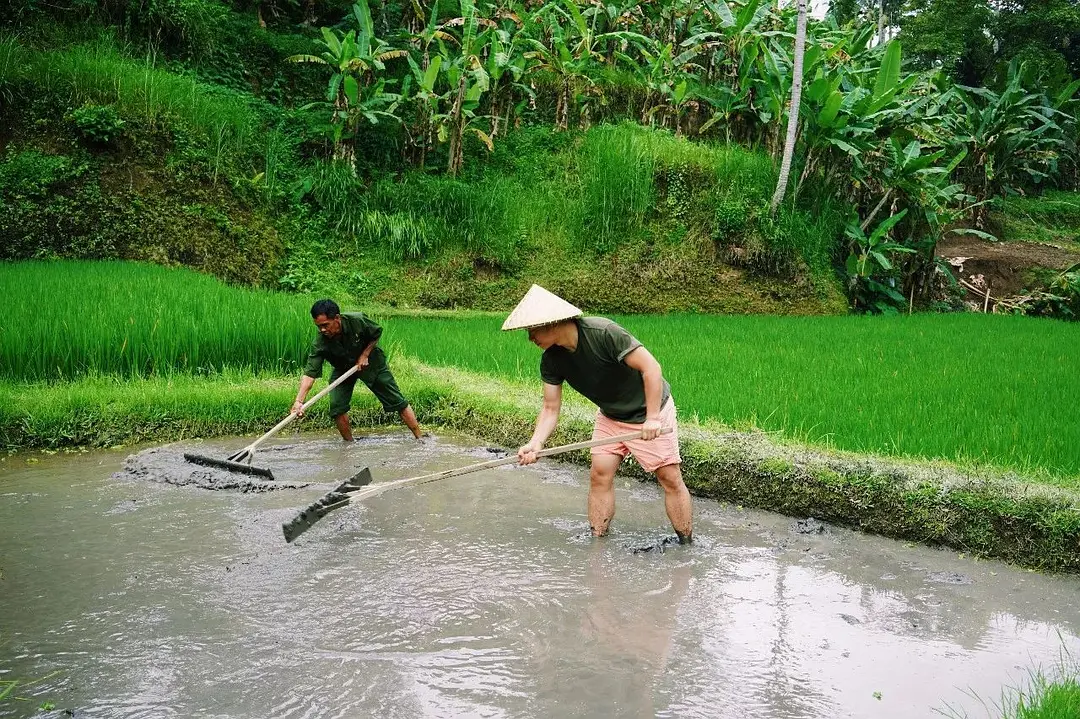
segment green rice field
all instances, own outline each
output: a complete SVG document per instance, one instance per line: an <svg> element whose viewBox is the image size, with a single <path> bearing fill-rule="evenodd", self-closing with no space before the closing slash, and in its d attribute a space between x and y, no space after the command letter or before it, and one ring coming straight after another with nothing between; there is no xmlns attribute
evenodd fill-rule
<svg viewBox="0 0 1080 719"><path fill-rule="evenodd" d="M1021 317L965 314L898 317L845 316L837 317L719 316L690 315L613 317L643 342L662 364L681 415L780 433L786 438L853 451L987 463L1017 469L1067 475L1080 475L1080 325ZM534 378L539 387L539 350L528 342L524 332L500 333L501 318L439 319L411 318L394 321L386 336L427 364L455 366L511 378Z"/></svg>
<svg viewBox="0 0 1080 719"><path fill-rule="evenodd" d="M898 317L652 316L615 317L648 347L662 364L682 416L777 433L778 437L851 451L980 463L1060 477L1080 478L1080 324L1019 317L969 314ZM315 331L307 313L312 298L232 288L193 272L126 263L56 263L0 264L0 288L5 298L0 314L0 376L8 381L52 381L91 372L111 374L214 373L226 367L296 375ZM480 373L536 382L539 403L538 349L527 342L524 332L500 333L501 316L466 313L459 317L383 314L384 345L432 365L460 367Z"/></svg>

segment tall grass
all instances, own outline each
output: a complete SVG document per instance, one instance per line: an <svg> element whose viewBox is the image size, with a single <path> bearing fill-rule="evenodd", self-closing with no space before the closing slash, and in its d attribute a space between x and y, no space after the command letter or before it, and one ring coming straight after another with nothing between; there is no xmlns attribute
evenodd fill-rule
<svg viewBox="0 0 1080 719"><path fill-rule="evenodd" d="M138 375L168 374L175 372L216 372L228 367L292 372L302 365L313 336L308 298L226 286L214 278L193 271L122 262L57 262L0 263L0 286L5 300L0 307L0 377L16 380L45 380L67 378L92 372Z"/></svg>
<svg viewBox="0 0 1080 719"><path fill-rule="evenodd" d="M0 40L0 84L29 83L40 93L52 98L59 109L89 103L114 106L122 116L144 123L147 127L176 129L179 125L199 135L209 149L211 169L219 173L228 157L247 157L253 148L266 145L259 133L261 125L259 115L241 96L159 68L153 55L137 60L123 55L109 38L61 49L39 50L21 47L13 37Z"/></svg>
<svg viewBox="0 0 1080 719"><path fill-rule="evenodd" d="M987 710L1004 719L1080 719L1080 670L1064 648L1061 659L1049 675L1042 669L1037 667L1029 670L1028 680L1023 687L1006 687L1002 692L1000 701L989 701L976 696ZM945 710L938 710L943 716L967 719L968 715L947 706Z"/></svg>
<svg viewBox="0 0 1080 719"><path fill-rule="evenodd" d="M800 441L854 451L983 463L1080 480L1080 427L1074 409L1080 402L1080 325L1010 316L933 315L896 318L729 316L678 315L616 317L659 358L682 413L741 427L753 427ZM439 319L411 317L387 319L387 338L424 362L539 382L539 352L522 337L498 332L501 318Z"/></svg>

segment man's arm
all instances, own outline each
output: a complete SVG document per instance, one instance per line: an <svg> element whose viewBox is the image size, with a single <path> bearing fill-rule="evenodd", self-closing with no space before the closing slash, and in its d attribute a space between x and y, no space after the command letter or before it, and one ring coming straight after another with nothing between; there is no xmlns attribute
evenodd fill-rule
<svg viewBox="0 0 1080 719"><path fill-rule="evenodd" d="M300 384L296 399L291 409L291 413L296 413L303 418L303 411L302 407L308 393L315 382L317 378L306 375L303 375Z"/></svg>
<svg viewBox="0 0 1080 719"><path fill-rule="evenodd" d="M531 464L537 461L536 452L543 448L544 444L556 428L561 408L562 386L543 383L543 404L537 420L533 435L529 443L521 447L518 451L519 463L523 465Z"/></svg>
<svg viewBox="0 0 1080 719"><path fill-rule="evenodd" d="M369 356L378 342L378 338L371 341L364 349L359 356L356 365L361 371L369 365Z"/></svg>
<svg viewBox="0 0 1080 719"><path fill-rule="evenodd" d="M356 365L362 371L369 363L369 356L377 344L381 336L383 330L381 326L370 318L365 315L361 315L360 336L372 338L362 351L357 360Z"/></svg>
<svg viewBox="0 0 1080 719"><path fill-rule="evenodd" d="M661 367L657 360L643 346L639 346L624 357L624 364L642 373L646 403L646 419L642 427L643 439L650 440L658 436L662 427L660 420L661 402L663 391L663 380Z"/></svg>

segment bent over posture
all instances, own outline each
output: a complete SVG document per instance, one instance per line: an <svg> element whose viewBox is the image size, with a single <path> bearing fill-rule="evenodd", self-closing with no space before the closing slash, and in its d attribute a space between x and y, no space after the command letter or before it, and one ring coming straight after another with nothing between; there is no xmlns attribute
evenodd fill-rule
<svg viewBox="0 0 1080 719"><path fill-rule="evenodd" d="M325 299L315 302L311 309L311 315L319 333L312 345L296 399L290 411L302 414L302 406L308 393L316 380L322 375L324 361L329 362L333 368L330 383L335 381L354 364L359 368L358 372L330 392L330 413L343 439L351 442L353 438L348 414L355 385L358 378L372 391L386 412L397 412L416 438L421 438L421 432L414 412L400 391L389 369L385 354L377 344L383 328L361 313L341 313L337 304L333 300Z"/></svg>
<svg viewBox="0 0 1080 719"><path fill-rule="evenodd" d="M667 515L682 544L692 540L692 509L690 495L682 479L675 404L658 362L638 340L614 321L598 317L582 317L581 310L535 284L503 324L502 330L527 329L529 340L544 350L539 369L543 383L543 404L531 441L517 451L521 464L531 464L556 427L561 409L562 387L564 381L598 406L593 435L594 440L641 430L643 439L592 448L588 517L594 536L606 535L615 510L614 475L627 454L632 454L644 470L655 474L664 492ZM665 426L673 428L670 434L660 434Z"/></svg>

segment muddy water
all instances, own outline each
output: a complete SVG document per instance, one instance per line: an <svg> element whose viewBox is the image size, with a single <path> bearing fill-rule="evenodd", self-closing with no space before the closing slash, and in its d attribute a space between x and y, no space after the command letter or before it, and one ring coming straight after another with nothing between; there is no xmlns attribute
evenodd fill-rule
<svg viewBox="0 0 1080 719"><path fill-rule="evenodd" d="M19 455L0 463L0 680L52 676L19 692L30 702L0 701L0 716L31 716L42 699L86 717L637 716L692 717L922 717L949 706L982 717L1004 684L1020 683L1034 664L1053 664L1064 647L1080 657L1080 580L1045 576L792 519L696 500L696 544L643 550L669 534L656 486L620 479L613 535L602 542L589 540L584 510L587 477L581 468L549 463L526 469L504 468L381 495L328 516L291 546L282 541L280 524L342 477L370 464L377 482L474 462L492 453L444 436L419 449L400 435L385 435L346 447L327 438L309 437L260 456L283 481L312 486L272 492L215 491L153 482L135 472L113 477L125 460L119 453L48 457L30 465ZM225 456L242 441L199 446L197 451Z"/></svg>

